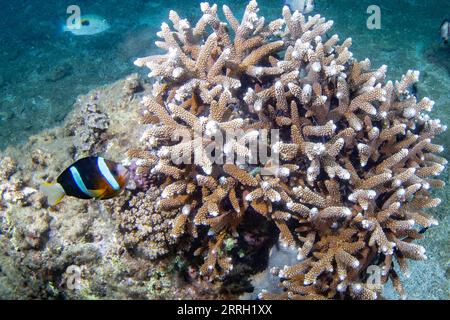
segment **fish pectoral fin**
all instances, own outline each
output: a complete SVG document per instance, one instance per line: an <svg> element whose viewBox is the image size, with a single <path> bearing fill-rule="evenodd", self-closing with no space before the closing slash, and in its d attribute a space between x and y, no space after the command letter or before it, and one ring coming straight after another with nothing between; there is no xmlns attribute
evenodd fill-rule
<svg viewBox="0 0 450 320"><path fill-rule="evenodd" d="M102 199L106 194L106 189L102 189L94 190L88 189L89 193L91 194L93 198L98 199Z"/></svg>

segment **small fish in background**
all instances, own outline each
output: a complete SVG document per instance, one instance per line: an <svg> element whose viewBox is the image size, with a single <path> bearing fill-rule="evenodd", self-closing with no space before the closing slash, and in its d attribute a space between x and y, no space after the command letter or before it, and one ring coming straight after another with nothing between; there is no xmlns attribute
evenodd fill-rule
<svg viewBox="0 0 450 320"><path fill-rule="evenodd" d="M109 30L110 26L106 20L102 17L94 14L85 15L81 16L81 24L80 28L69 28L66 24L62 27L64 32L70 32L77 36L82 36L93 35Z"/></svg>
<svg viewBox="0 0 450 320"><path fill-rule="evenodd" d="M450 33L450 23L449 19L445 19L442 23L440 27L440 34L441 38L445 41L443 42L447 44L449 43Z"/></svg>
<svg viewBox="0 0 450 320"><path fill-rule="evenodd" d="M114 162L100 157L87 157L78 160L62 172L57 179L57 183L43 183L40 188L40 192L47 196L48 203L51 205L57 205L65 195L85 199L97 199L101 200L113 198L119 194L124 188L128 181L129 173L127 169L120 164Z"/></svg>
<svg viewBox="0 0 450 320"><path fill-rule="evenodd" d="M315 6L315 1L313 0L285 0L285 5L288 5L291 9L292 10L297 10L302 13L307 14L313 11Z"/></svg>

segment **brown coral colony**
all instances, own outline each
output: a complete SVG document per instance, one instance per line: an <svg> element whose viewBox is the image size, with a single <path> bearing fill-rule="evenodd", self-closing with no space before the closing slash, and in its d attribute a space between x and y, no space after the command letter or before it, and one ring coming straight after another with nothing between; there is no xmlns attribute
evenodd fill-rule
<svg viewBox="0 0 450 320"><path fill-rule="evenodd" d="M237 237L237 229L246 214L251 210L274 222L279 229L281 243L298 250L298 264L275 270L286 292L276 295L263 291L260 298L318 299L323 298L374 299L379 290L364 283L367 267L374 264L381 268L382 284L390 278L401 295L403 290L393 263L397 262L402 272L407 273L407 259L426 260L425 249L412 241L421 237L419 230L438 223L423 210L438 206L441 200L430 197L430 189L442 187L444 183L434 178L441 173L447 160L437 155L444 149L430 140L447 128L426 114L435 103L426 97L418 101L407 89L418 81L419 71L409 71L397 82L385 81L387 66L372 70L370 60L356 61L349 49L352 42L350 38L340 43L337 35L327 38L326 34L334 24L318 15L307 18L297 11L292 13L287 6L282 9L282 18L268 23L258 13L257 1L250 1L240 22L226 5L222 7L227 23L219 20L217 5L201 4L203 15L194 27L172 10L169 17L174 28L163 22L156 45L168 53L137 59L135 65L148 67L155 82L152 95L142 99L148 111L141 120L148 127L143 135L141 150L130 150L129 156L137 161L140 173L150 173L162 177L164 181L158 205L161 210L179 209L179 215L174 219L171 235L175 240L184 235L199 237L199 227L208 228L207 249L197 251L206 259L199 272L212 280L227 273L234 265L221 249L226 238ZM253 156L245 144L256 138L258 129L279 129L280 139L270 150L280 155L280 163L272 175L261 175L261 168L251 162L216 164L206 152L206 146L219 143L212 138L215 133L236 130L247 132L242 139L218 147L225 155L236 154L247 161ZM189 157L199 151L201 160L190 164L177 164L172 160L188 149ZM187 142L174 141L171 136L175 130L185 130L193 139ZM274 164L268 162L261 166L267 168Z"/></svg>

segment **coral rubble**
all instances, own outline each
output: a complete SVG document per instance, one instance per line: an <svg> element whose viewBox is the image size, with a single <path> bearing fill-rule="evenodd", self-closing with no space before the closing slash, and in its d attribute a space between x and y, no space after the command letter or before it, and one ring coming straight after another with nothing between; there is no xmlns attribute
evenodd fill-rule
<svg viewBox="0 0 450 320"><path fill-rule="evenodd" d="M201 246L194 252L205 260L199 269L201 275L212 281L232 272L234 257L225 250L226 242L238 238L241 224L252 213L258 214L277 225L281 244L298 249L298 263L275 270L286 292L276 295L263 291L260 298L318 299L335 298L375 299L381 289L366 283L368 266L379 266L382 284L391 279L398 292L404 294L394 262L407 274L407 260L426 260L425 249L413 242L422 236L422 230L438 223L424 211L439 205L440 199L431 197L430 189L443 187L443 182L437 179L447 161L438 154L444 149L431 140L447 128L427 115L435 103L426 97L419 101L408 90L419 79L419 72L410 70L398 82L386 81L387 65L374 70L369 60L357 61L350 51L352 38L340 42L337 35L326 37L333 24L319 15L307 17L284 6L281 18L268 23L259 15L257 2L253 0L247 5L242 21L238 21L227 6L222 6L227 22L219 20L217 5L201 4L203 15L194 26L171 10L169 17L172 27L163 22L156 45L167 53L137 59L134 64L151 69L149 76L155 79L152 94L143 98L144 113L141 121L146 127L140 147L129 150L128 155L139 166L138 173L156 176L163 181L158 207L161 211L177 210L170 235L176 240L186 237L197 239ZM251 151L246 145L257 137L260 129L279 129L280 140L269 151L280 156L280 164L268 175L262 175L261 170L270 168L274 163L253 164ZM215 136L232 130L244 132L241 139L221 145ZM217 154L235 154L245 161L223 164L215 162ZM180 131L192 139L177 142L172 134ZM183 158L196 158L193 163L174 161ZM207 150L215 150L214 158Z"/></svg>

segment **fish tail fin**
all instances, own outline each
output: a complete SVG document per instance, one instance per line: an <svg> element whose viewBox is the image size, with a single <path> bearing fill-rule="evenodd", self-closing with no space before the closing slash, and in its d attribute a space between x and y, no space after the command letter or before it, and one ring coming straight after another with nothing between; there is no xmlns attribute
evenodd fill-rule
<svg viewBox="0 0 450 320"><path fill-rule="evenodd" d="M61 201L65 194L65 192L62 186L58 183L49 183L45 182L41 184L39 191L44 194L47 198L48 204L52 206L57 204Z"/></svg>

